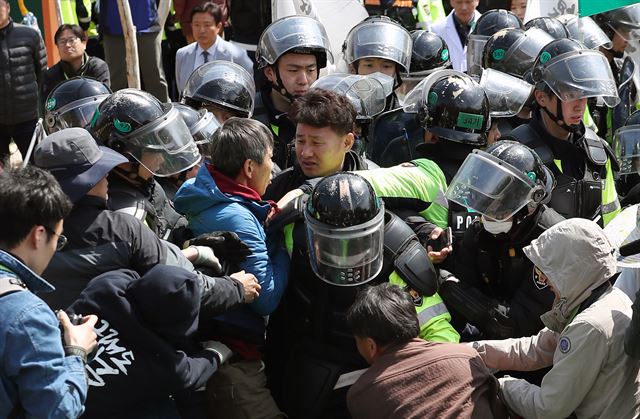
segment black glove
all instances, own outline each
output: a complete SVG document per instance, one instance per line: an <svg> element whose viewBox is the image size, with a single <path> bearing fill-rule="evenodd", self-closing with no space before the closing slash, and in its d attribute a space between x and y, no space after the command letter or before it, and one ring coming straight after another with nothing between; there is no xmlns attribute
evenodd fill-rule
<svg viewBox="0 0 640 419"><path fill-rule="evenodd" d="M219 232L205 233L186 242L186 246L206 246L210 247L218 258L234 265L236 265L245 260L248 255L252 254L251 249L240 239L236 233L227 231Z"/></svg>

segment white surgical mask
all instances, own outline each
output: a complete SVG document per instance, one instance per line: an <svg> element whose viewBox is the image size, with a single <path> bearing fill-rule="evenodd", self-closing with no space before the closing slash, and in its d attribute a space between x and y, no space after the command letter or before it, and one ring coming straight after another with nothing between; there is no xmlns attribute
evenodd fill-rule
<svg viewBox="0 0 640 419"><path fill-rule="evenodd" d="M511 229L513 224L513 220L501 221L496 221L490 220L482 216L481 221L485 230L493 235L497 235L503 233L508 233Z"/></svg>

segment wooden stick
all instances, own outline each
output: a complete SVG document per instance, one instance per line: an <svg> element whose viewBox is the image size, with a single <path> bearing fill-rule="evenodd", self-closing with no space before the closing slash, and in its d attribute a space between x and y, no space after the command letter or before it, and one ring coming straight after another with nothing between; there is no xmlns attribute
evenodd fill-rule
<svg viewBox="0 0 640 419"><path fill-rule="evenodd" d="M160 0L158 5L158 9L157 11L158 15L158 19L161 31L163 30L170 11L171 1L172 0Z"/></svg>
<svg viewBox="0 0 640 419"><path fill-rule="evenodd" d="M127 76L127 81L128 87L140 89L141 87L139 67L138 51L136 33L136 28L133 23L131 12L128 0L117 0L121 23L123 30L126 54Z"/></svg>

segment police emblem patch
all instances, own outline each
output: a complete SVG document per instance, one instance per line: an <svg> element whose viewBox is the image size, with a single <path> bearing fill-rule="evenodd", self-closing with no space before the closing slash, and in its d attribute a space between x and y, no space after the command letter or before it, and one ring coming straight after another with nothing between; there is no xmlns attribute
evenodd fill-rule
<svg viewBox="0 0 640 419"><path fill-rule="evenodd" d="M407 291L411 297L413 302L416 307L420 307L423 303L423 299L422 295L407 285L404 290Z"/></svg>
<svg viewBox="0 0 640 419"><path fill-rule="evenodd" d="M566 354L571 348L571 343L569 338L567 337L562 337L559 341L559 348L561 352L562 353Z"/></svg>

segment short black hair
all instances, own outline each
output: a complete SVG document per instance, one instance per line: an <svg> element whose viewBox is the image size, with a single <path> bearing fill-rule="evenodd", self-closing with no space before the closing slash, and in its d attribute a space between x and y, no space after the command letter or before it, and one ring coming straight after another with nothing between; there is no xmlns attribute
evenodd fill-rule
<svg viewBox="0 0 640 419"><path fill-rule="evenodd" d="M318 128L330 127L337 135L345 135L353 132L357 114L353 106L347 97L341 94L335 92L322 89L311 89L305 94L294 101L289 112L290 119L296 124L303 124Z"/></svg>
<svg viewBox="0 0 640 419"><path fill-rule="evenodd" d="M390 344L401 344L406 343L418 336L420 331L419 323L414 304L408 292L398 286L387 283L366 287L358 293L355 301L349 309L346 316L346 325L356 337L368 337L374 340L379 346L386 346Z"/></svg>
<svg viewBox="0 0 640 419"><path fill-rule="evenodd" d="M209 152L213 166L219 172L231 178L235 178L240 172L246 160L250 159L261 164L270 149L273 150L274 140L271 131L263 124L256 120L244 118L231 117L221 125L212 137L209 148Z"/></svg>
<svg viewBox="0 0 640 419"><path fill-rule="evenodd" d="M59 39L63 32L67 30L71 31L74 35L84 42L88 40L87 36L83 29L79 25L71 24L61 24L54 34L54 41L57 45Z"/></svg>
<svg viewBox="0 0 640 419"><path fill-rule="evenodd" d="M56 179L47 171L34 166L30 165L25 168L8 169L0 174L0 248L7 250L17 247L27 236L34 226L44 226L49 232L71 212L72 204L67 196L62 190Z"/></svg>
<svg viewBox="0 0 640 419"><path fill-rule="evenodd" d="M216 25L222 22L223 17L221 8L218 4L211 2L207 2L200 5L193 7L190 16L190 20L192 20L194 15L198 13L207 13L211 15L214 19Z"/></svg>

